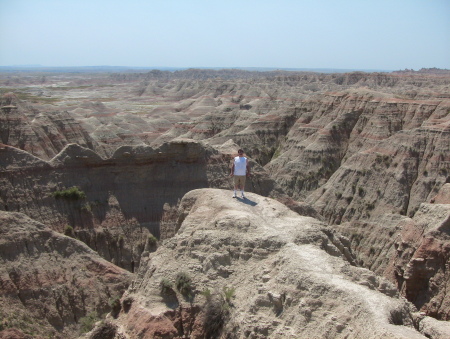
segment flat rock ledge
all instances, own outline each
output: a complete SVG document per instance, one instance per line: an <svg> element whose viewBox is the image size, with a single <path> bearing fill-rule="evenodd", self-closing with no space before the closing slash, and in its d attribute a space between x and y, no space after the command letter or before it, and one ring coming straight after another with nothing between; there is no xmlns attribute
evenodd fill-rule
<svg viewBox="0 0 450 339"><path fill-rule="evenodd" d="M192 190L183 197L179 209L179 228L177 234L164 242L160 248L143 259L138 276L122 298L122 309L114 324L118 334L131 337L148 338L245 338L443 338L450 333L450 324L433 320L418 313L414 306L401 297L391 283L368 270L351 265L346 258L345 251L330 235L330 230L322 223L314 218L301 216L275 200L250 193L246 199L233 199L230 191L215 189Z"/></svg>

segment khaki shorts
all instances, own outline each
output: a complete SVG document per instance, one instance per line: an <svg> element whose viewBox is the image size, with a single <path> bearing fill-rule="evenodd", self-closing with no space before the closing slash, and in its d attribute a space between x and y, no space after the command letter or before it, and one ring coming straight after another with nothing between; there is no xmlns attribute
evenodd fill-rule
<svg viewBox="0 0 450 339"><path fill-rule="evenodd" d="M246 176L244 175L245 176L234 175L234 182L235 186L238 186L244 188L245 186Z"/></svg>

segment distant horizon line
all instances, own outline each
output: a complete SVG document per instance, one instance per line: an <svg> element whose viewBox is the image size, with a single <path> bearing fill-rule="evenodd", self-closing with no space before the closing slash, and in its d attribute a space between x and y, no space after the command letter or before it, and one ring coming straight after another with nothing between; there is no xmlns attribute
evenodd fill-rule
<svg viewBox="0 0 450 339"><path fill-rule="evenodd" d="M307 71L323 73L340 73L360 71L367 72L392 72L398 70L388 69L375 69L353 68L355 69L347 68L327 68L323 67L311 68L278 67L241 67L237 66L233 67L210 67L206 66L196 67L182 67L160 66L116 66L104 65L82 66L45 66L37 64L31 64L29 65L14 65L0 66L0 70L46 70L79 69L88 69L119 70L157 70L172 71L181 70L198 69L221 70L233 70L231 69L254 71Z"/></svg>
<svg viewBox="0 0 450 339"><path fill-rule="evenodd" d="M422 70L439 70L450 71L450 69L433 67L423 67L417 70L405 68L403 69L389 69L339 68L309 68L279 67L210 67L206 66L198 67L183 67L161 66L115 66L105 65L83 66L45 66L38 64L30 64L28 65L16 65L0 66L0 71L12 72L15 71L30 72L34 71L53 72L68 72L72 71L85 72L118 72L150 70L170 71L171 72L177 71L198 69L199 70L237 70L259 72L281 71L292 72L334 73L340 73L361 72L374 73L378 72L382 73L386 73L406 71L420 72Z"/></svg>

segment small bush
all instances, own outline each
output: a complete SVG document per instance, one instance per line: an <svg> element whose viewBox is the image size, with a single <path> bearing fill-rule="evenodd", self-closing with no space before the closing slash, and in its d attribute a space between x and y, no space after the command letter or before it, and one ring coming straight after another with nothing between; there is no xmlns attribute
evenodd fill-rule
<svg viewBox="0 0 450 339"><path fill-rule="evenodd" d="M177 274L175 284L178 291L184 296L190 296L192 289L192 283L191 279L188 275L188 274L184 272L181 272Z"/></svg>
<svg viewBox="0 0 450 339"><path fill-rule="evenodd" d="M75 237L74 230L72 226L68 225L67 225L64 230L64 235L74 238L72 237Z"/></svg>
<svg viewBox="0 0 450 339"><path fill-rule="evenodd" d="M123 309L125 313L128 313L131 307L134 300L131 296L127 296L127 297L123 299L122 304Z"/></svg>
<svg viewBox="0 0 450 339"><path fill-rule="evenodd" d="M147 240L149 246L155 246L157 243L157 239L154 235L150 234L149 233Z"/></svg>
<svg viewBox="0 0 450 339"><path fill-rule="evenodd" d="M121 306L120 297L113 297L115 298L111 298L108 303L112 310L111 313L114 318L117 318L121 310Z"/></svg>
<svg viewBox="0 0 450 339"><path fill-rule="evenodd" d="M233 287L227 288L229 287L224 287L223 289L225 301L229 304L231 303L231 300L234 296L235 292L235 288Z"/></svg>
<svg viewBox="0 0 450 339"><path fill-rule="evenodd" d="M86 203L81 206L81 210L85 212L92 212L92 208L90 203L88 202Z"/></svg>
<svg viewBox="0 0 450 339"><path fill-rule="evenodd" d="M205 316L204 321L205 338L219 338L222 331L224 325L229 316L229 309L223 306L226 304L222 297L217 295L209 299L208 299L204 307Z"/></svg>
<svg viewBox="0 0 450 339"><path fill-rule="evenodd" d="M160 283L161 291L161 293L166 295L171 293L173 290L172 284L170 280L166 278L163 278Z"/></svg>
<svg viewBox="0 0 450 339"><path fill-rule="evenodd" d="M360 187L358 189L358 194L360 197L364 196L365 192L364 188Z"/></svg>
<svg viewBox="0 0 450 339"><path fill-rule="evenodd" d="M86 198L86 194L77 187L71 187L71 188L64 190L59 191L55 191L52 195L57 199L61 199L62 198L68 200L77 200L84 199Z"/></svg>

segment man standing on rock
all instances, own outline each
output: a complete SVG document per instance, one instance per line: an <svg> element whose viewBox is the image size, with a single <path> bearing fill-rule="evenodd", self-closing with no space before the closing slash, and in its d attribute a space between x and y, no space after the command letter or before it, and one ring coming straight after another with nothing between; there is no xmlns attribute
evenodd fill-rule
<svg viewBox="0 0 450 339"><path fill-rule="evenodd" d="M238 151L238 156L235 157L231 168L230 177L234 175L234 191L233 198L237 198L237 190L240 189L241 191L241 198L245 198L244 192L246 176L250 176L250 171L249 167L248 160L244 155L244 151L240 148Z"/></svg>

